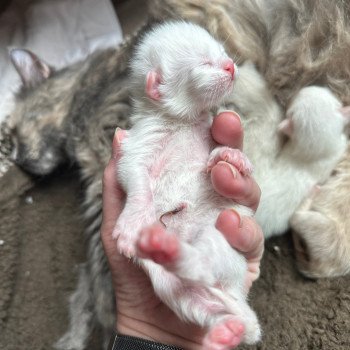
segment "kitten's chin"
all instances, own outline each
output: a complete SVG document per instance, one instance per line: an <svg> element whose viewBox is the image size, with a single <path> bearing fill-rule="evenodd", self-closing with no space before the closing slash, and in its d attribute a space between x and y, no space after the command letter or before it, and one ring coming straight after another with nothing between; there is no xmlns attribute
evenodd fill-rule
<svg viewBox="0 0 350 350"><path fill-rule="evenodd" d="M212 93L208 94L204 100L204 103L206 103L208 109L211 109L220 105L232 94L233 88L233 80L231 80L224 83L225 84L220 84L214 89Z"/></svg>

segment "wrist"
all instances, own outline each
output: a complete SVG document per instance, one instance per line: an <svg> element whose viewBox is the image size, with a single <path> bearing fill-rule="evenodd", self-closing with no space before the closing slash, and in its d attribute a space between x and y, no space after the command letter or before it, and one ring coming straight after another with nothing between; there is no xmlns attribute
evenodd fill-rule
<svg viewBox="0 0 350 350"><path fill-rule="evenodd" d="M173 330L174 332L169 331L163 328L146 321L136 319L125 315L117 314L117 322L116 329L118 334L121 334L153 341L159 343L170 345L184 349L193 350L198 350L202 348L201 343L181 336L175 333L176 329Z"/></svg>
<svg viewBox="0 0 350 350"><path fill-rule="evenodd" d="M141 338L131 336L122 334L115 333L110 340L108 347L108 350L131 350L129 349L138 350L184 350L184 349L170 345L164 344Z"/></svg>

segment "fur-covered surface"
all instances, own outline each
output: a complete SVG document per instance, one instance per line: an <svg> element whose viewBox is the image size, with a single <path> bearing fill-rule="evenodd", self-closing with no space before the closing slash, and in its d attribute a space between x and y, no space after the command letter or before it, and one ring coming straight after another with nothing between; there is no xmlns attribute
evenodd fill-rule
<svg viewBox="0 0 350 350"><path fill-rule="evenodd" d="M77 264L84 261L83 224L80 220L78 207L80 202L78 176L75 172L62 176L52 177L29 192L24 192L32 184L14 168L1 181L1 189L6 188L0 195L0 239L4 241L0 246L0 348L7 350L17 349L24 346L28 349L50 349L53 342L59 338L67 328L68 317L67 312L68 297L75 288L78 271ZM258 314L264 333L262 345L248 349L350 349L350 326L348 321L350 306L350 288L349 277L311 281L301 277L294 266L293 247L288 235L268 242L263 264L261 277L252 290L251 303ZM250 57L264 72L267 68L266 50L255 40L234 41L235 34L227 21L226 7L235 2L222 0L208 2L192 0L178 1L153 1L153 11L162 17L169 13L174 17L190 18L208 27L221 38L238 58ZM87 199L96 203L86 215L91 219L90 233L96 233L100 222L100 191L101 163L96 162L94 183L89 188ZM292 95L283 78L280 86L269 81L282 104L286 104ZM344 75L343 85L337 92L344 102L349 102L348 85L350 80ZM101 350L101 336L96 332L90 339L89 349ZM255 33L269 38L262 19L254 23ZM103 142L103 150L93 149L94 155L98 154L101 162L107 157L109 150L108 142ZM300 70L286 80L300 84ZM84 153L87 149L82 147L80 157L84 160ZM254 0L248 0L247 5L254 4ZM309 4L322 3L309 0ZM344 8L347 3L338 1ZM103 128L103 122L95 127ZM87 178L93 174L85 173ZM334 45L340 42L334 39ZM345 52L349 45L344 45ZM15 183L22 178L23 182ZM93 163L95 158L89 158ZM12 192L10 197L5 195Z"/></svg>

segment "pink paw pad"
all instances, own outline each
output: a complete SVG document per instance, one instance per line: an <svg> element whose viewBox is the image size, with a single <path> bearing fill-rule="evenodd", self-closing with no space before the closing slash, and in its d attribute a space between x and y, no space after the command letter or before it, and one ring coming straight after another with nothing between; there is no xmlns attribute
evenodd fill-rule
<svg viewBox="0 0 350 350"><path fill-rule="evenodd" d="M207 335L204 341L204 350L227 350L232 349L236 347L241 343L245 329L243 324L239 321L235 319L230 319L225 321L214 326Z"/></svg>
<svg viewBox="0 0 350 350"><path fill-rule="evenodd" d="M213 167L217 164L222 161L228 163L232 165L242 174L246 176L251 174L253 170L253 167L251 163L244 153L239 150L228 147L219 147L213 151L210 155L209 160L207 164L207 172L211 171Z"/></svg>
<svg viewBox="0 0 350 350"><path fill-rule="evenodd" d="M178 239L175 235L167 233L164 228L160 224L156 224L149 227L147 227L141 230L139 238L137 245L138 256L142 258L147 258L152 260L157 263L162 264L170 263L175 261L179 254L179 243Z"/></svg>

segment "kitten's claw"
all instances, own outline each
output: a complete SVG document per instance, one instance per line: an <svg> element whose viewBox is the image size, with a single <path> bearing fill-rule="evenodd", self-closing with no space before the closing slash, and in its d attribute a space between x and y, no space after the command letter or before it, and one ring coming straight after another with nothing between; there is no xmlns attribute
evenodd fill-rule
<svg viewBox="0 0 350 350"><path fill-rule="evenodd" d="M206 336L204 340L203 347L206 350L227 350L232 349L238 346L242 341L245 330L244 324L238 320L234 318L230 318L218 324L211 328L209 332Z"/></svg>
<svg viewBox="0 0 350 350"><path fill-rule="evenodd" d="M129 240L125 239L122 238L124 237L119 237L118 241L117 242L117 247L120 253L126 257L129 258L135 257L136 253L135 244Z"/></svg>
<svg viewBox="0 0 350 350"><path fill-rule="evenodd" d="M116 241L118 251L123 255L128 258L134 257L136 253L135 244L135 240L131 237L126 235L122 233L119 227L117 226L114 230L112 236Z"/></svg>
<svg viewBox="0 0 350 350"><path fill-rule="evenodd" d="M239 150L223 146L225 147L219 147L213 150L210 155L207 165L207 171L210 172L215 165L221 161L227 162L232 165L242 174L246 176L251 174L253 170L253 167L246 155Z"/></svg>
<svg viewBox="0 0 350 350"><path fill-rule="evenodd" d="M137 242L137 255L142 258L150 259L157 263L162 264L170 263L175 261L179 254L179 243L178 238L174 235L168 234L162 226L158 224L154 224L141 230L139 238Z"/></svg>

